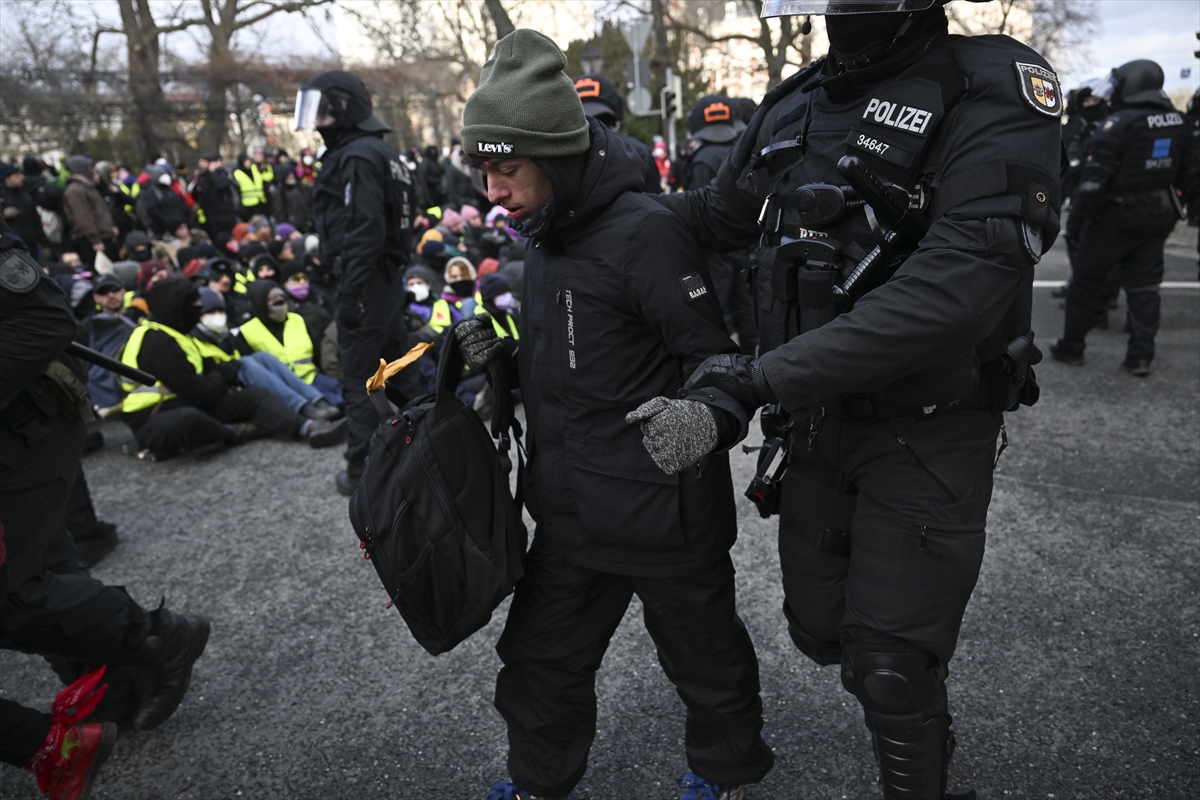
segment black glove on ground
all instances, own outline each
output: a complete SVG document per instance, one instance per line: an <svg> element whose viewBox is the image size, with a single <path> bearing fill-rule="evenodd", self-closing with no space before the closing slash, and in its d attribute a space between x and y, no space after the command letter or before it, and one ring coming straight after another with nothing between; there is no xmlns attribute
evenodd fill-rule
<svg viewBox="0 0 1200 800"><path fill-rule="evenodd" d="M737 354L718 354L707 359L696 369L684 385L681 396L704 387L713 387L730 396L744 408L748 417L752 417L757 409L765 404L778 402L761 370L759 360L750 356Z"/></svg>
<svg viewBox="0 0 1200 800"><path fill-rule="evenodd" d="M503 345L494 328L490 314L482 313L458 324L453 330L467 364L473 370L481 370L503 349Z"/></svg>

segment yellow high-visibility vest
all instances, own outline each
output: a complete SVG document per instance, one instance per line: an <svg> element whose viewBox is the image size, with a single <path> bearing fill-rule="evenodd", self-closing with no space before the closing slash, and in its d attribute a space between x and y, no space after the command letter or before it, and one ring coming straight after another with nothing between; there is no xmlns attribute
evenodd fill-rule
<svg viewBox="0 0 1200 800"><path fill-rule="evenodd" d="M313 361L313 344L303 319L299 314L290 311L284 324L284 337L282 342L268 329L261 319L256 317L242 325L240 331L247 344L256 351L265 351L273 355L288 366L305 383L312 384L318 371Z"/></svg>
<svg viewBox="0 0 1200 800"><path fill-rule="evenodd" d="M194 338L181 333L170 327L149 320L145 320L134 329L124 347L120 358L121 362L131 367L138 368L138 357L145 335L151 330L157 330L168 334L181 348L198 375L203 374L203 358ZM143 386L121 379L121 386L127 394L122 403L122 412L132 413L144 410L175 397L160 381L151 387Z"/></svg>
<svg viewBox="0 0 1200 800"><path fill-rule="evenodd" d="M246 208L254 208L266 203L266 192L263 184L268 180L265 173L259 171L252 163L249 168L249 173L242 168L234 169L233 175L238 184L241 195L242 206Z"/></svg>
<svg viewBox="0 0 1200 800"><path fill-rule="evenodd" d="M517 326L516 321L512 314L506 314L508 326L506 329L495 315L491 317L495 331L500 338L505 338L510 336L516 340L520 338ZM475 315L479 315L485 313L490 313L480 302L475 311Z"/></svg>
<svg viewBox="0 0 1200 800"><path fill-rule="evenodd" d="M453 320L449 303L443 299L439 299L434 302L432 309L431 316L428 324L435 334L440 334L453 324Z"/></svg>
<svg viewBox="0 0 1200 800"><path fill-rule="evenodd" d="M232 354L226 352L216 345L200 337L191 337L197 345L202 357L211 359L216 362L219 363L240 359L240 355L236 351Z"/></svg>

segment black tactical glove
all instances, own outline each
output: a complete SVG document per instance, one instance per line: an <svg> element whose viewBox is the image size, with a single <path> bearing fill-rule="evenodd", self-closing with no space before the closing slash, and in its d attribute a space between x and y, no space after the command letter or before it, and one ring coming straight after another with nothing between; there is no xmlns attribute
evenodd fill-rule
<svg viewBox="0 0 1200 800"><path fill-rule="evenodd" d="M454 329L454 334L468 366L473 370L481 370L503 349L503 345L494 328L490 314L481 313L458 324Z"/></svg>
<svg viewBox="0 0 1200 800"><path fill-rule="evenodd" d="M752 417L757 409L765 404L778 402L761 370L759 359L740 354L718 354L707 359L698 367L684 385L681 396L703 387L713 387L727 394L740 404L746 412L747 417Z"/></svg>
<svg viewBox="0 0 1200 800"><path fill-rule="evenodd" d="M640 422L643 435L643 444L657 466L669 475L673 475L697 463L718 445L718 430L713 410L702 402L690 400L673 400L663 397L655 397L628 414L624 420L629 424Z"/></svg>

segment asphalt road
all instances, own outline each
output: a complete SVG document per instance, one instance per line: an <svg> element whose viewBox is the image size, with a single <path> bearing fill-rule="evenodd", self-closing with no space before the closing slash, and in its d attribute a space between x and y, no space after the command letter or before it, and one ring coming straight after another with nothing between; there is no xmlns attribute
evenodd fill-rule
<svg viewBox="0 0 1200 800"><path fill-rule="evenodd" d="M449 655L431 658L413 642L360 553L341 498L332 491L340 453L270 440L153 465L121 454L130 432L120 423L105 422L107 446L83 460L102 517L119 523L122 543L94 572L151 607L164 595L169 607L210 614L214 631L184 704L159 731L124 735L96 785L95 797L128 800L179 798L456 798L482 800L491 781L506 777L504 726L491 705L498 660L493 651L507 605L489 626ZM1114 312L1111 330L1093 332L1084 368L1048 362L1037 368L1044 399L1007 420L1011 443L998 468L984 568L967 613L949 684L960 744L952 768L952 785L977 787L982 798L1200 798L1198 566L1200 547L1200 291L1166 291L1154 373L1141 381L1121 371L1123 311ZM836 669L815 667L795 650L785 632L773 529L740 499L740 539L734 551L742 613L759 652L769 739L779 757L775 769L749 797L815 800L880 797L870 747L856 702L841 690ZM682 706L660 669L634 601L599 674L600 718L591 765L572 798L655 800L678 797L672 780L685 771ZM60 686L38 658L0 651L0 694L46 710ZM1195 231L1180 228L1169 247L1167 280L1196 280ZM1048 290L1038 289L1034 323L1043 348L1061 331L1061 311ZM38 798L30 775L0 766L0 798ZM1066 277L1061 242L1037 269L1042 280ZM752 464L737 454L735 484L746 485Z"/></svg>

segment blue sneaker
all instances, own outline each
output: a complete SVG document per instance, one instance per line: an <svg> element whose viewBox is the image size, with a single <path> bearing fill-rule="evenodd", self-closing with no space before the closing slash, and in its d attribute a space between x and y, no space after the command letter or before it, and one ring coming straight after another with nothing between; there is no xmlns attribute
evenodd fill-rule
<svg viewBox="0 0 1200 800"><path fill-rule="evenodd" d="M542 797L536 796L520 788L511 782L507 781L498 781L493 784L485 800L565 800L565 799Z"/></svg>
<svg viewBox="0 0 1200 800"><path fill-rule="evenodd" d="M677 786L685 790L680 800L744 800L745 795L743 786L734 787L724 790L717 784L709 781L691 772L676 780Z"/></svg>

